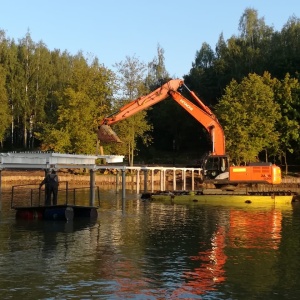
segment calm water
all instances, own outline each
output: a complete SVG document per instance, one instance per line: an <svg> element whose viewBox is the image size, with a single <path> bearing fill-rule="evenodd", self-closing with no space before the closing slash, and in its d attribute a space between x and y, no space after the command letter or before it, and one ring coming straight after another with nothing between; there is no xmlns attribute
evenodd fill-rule
<svg viewBox="0 0 300 300"><path fill-rule="evenodd" d="M268 209L242 209L219 206L194 204L190 206L142 202L133 194L127 193L126 207L122 210L122 201L115 191L102 191L101 206L98 219L94 222L88 221L59 222L51 221L24 221L15 220L15 211L10 211L5 190L0 219L0 299L279 299L300 299L300 204L295 204L286 210Z"/></svg>

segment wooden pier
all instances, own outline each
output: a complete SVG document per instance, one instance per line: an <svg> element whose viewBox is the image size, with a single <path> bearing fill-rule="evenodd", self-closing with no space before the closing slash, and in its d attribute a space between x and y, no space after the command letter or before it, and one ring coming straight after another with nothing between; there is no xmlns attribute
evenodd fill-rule
<svg viewBox="0 0 300 300"><path fill-rule="evenodd" d="M97 208L100 207L95 205L95 201L97 188L95 184L96 170L112 170L116 171L116 184L118 188L120 173L121 177L122 207L125 207L126 189L126 176L129 172L131 178L135 178L136 193L139 194L142 182L144 183L143 192L154 191L155 179L159 173L159 184L160 190L165 190L168 181L167 177L172 177L173 190L177 190L177 177L181 177L182 189L186 190L187 178L191 178L191 189L195 190L195 175L200 176L201 168L187 168L183 167L179 168L172 167L150 166L137 166L133 167L116 165L112 165L112 163L119 163L123 161L123 156L98 156L54 153L32 152L24 152L20 153L0 153L0 211L1 209L1 171L5 169L41 169L45 171L45 175L49 170L69 169L74 168L83 168L88 169L90 173L89 188L89 205L83 205L76 203L70 203L68 196L70 193L66 185L66 200L58 205L52 206L44 206L40 194L37 201L33 201L33 196L37 191L37 187L29 188L30 194L25 197L25 203L16 203L12 200L11 208L16 210L16 218L22 218L33 219L70 220L76 218L86 217L93 218L97 215ZM106 160L107 164L98 166L95 161L99 158ZM14 197L14 190L12 190L12 197Z"/></svg>

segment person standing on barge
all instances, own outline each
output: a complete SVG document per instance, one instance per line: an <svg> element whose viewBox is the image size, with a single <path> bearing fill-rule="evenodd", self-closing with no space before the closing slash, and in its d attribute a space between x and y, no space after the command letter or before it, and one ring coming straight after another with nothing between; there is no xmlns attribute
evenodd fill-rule
<svg viewBox="0 0 300 300"><path fill-rule="evenodd" d="M55 170L51 170L53 171L49 174L47 174L43 181L40 183L40 187L41 189L42 185L45 185L45 205L47 206L51 205L51 197L52 199L52 203L53 205L57 205L57 197L58 193L59 181L58 175L57 175ZM53 199L52 197L53 195Z"/></svg>

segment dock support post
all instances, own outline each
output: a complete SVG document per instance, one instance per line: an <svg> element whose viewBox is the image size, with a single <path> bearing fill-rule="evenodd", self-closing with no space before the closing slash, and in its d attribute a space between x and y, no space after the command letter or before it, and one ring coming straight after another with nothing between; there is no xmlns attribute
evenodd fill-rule
<svg viewBox="0 0 300 300"><path fill-rule="evenodd" d="M90 206L94 206L95 198L95 170L91 169L90 172Z"/></svg>
<svg viewBox="0 0 300 300"><path fill-rule="evenodd" d="M148 181L148 171L146 168L144 171L144 193L147 193L148 189L147 187Z"/></svg>
<svg viewBox="0 0 300 300"><path fill-rule="evenodd" d="M176 170L174 167L173 172L173 189L175 192L176 188Z"/></svg>
<svg viewBox="0 0 300 300"><path fill-rule="evenodd" d="M119 170L117 170L116 175L116 194L118 194L119 190Z"/></svg>
<svg viewBox="0 0 300 300"><path fill-rule="evenodd" d="M154 192L154 169L151 169L151 192Z"/></svg>
<svg viewBox="0 0 300 300"><path fill-rule="evenodd" d="M136 193L139 194L140 192L140 171L141 170L137 169L136 178Z"/></svg>
<svg viewBox="0 0 300 300"><path fill-rule="evenodd" d="M192 191L196 190L195 189L195 183L194 180L195 182L194 170L192 170Z"/></svg>
<svg viewBox="0 0 300 300"><path fill-rule="evenodd" d="M160 172L160 190L163 191L164 189L163 181L164 179L164 171L161 167Z"/></svg>
<svg viewBox="0 0 300 300"><path fill-rule="evenodd" d="M126 182L125 171L125 167L123 167L122 172L122 195L123 205L125 204L124 199L125 201Z"/></svg>
<svg viewBox="0 0 300 300"><path fill-rule="evenodd" d="M43 198L45 205L47 202L48 204L48 206L51 202L51 199L49 201L50 201L49 204L48 202L47 195L48 197L48 190L47 192L48 187L46 186L49 186L45 184L44 196L44 200ZM48 168L44 170L44 178L46 178L48 174L52 173L50 172L52 171Z"/></svg>

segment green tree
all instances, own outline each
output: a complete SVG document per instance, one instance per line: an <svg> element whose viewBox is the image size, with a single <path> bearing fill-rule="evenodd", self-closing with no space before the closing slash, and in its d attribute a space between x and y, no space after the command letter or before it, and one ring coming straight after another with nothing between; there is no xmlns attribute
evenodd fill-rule
<svg viewBox="0 0 300 300"><path fill-rule="evenodd" d="M73 57L66 51L62 52L62 54L60 50L55 50L50 53L50 60L48 72L46 73L48 78L46 87L48 92L45 100L45 104L43 108L45 113L45 119L43 123L39 124L41 129L39 131L43 133L44 124L51 124L55 123L58 117L57 112L60 104L61 96L66 88L70 86L70 81L72 77L73 61Z"/></svg>
<svg viewBox="0 0 300 300"><path fill-rule="evenodd" d="M72 153L87 154L95 153L96 145L96 136L94 132L95 108L95 104L85 93L78 91L77 92L70 88L67 88L64 93L62 102L65 102L59 106L58 111L59 116L57 122L52 126L48 125L45 129L45 134L41 139L43 140L42 149L45 150L50 150L58 152Z"/></svg>
<svg viewBox="0 0 300 300"><path fill-rule="evenodd" d="M18 48L18 53L20 61L20 67L21 75L20 79L21 83L21 88L20 92L21 96L18 103L21 110L22 117L21 115L19 126L22 128L23 146L26 149L28 145L28 133L32 115L32 100L33 96L32 83L34 76L36 67L34 57L35 45L31 38L29 31L21 41Z"/></svg>
<svg viewBox="0 0 300 300"><path fill-rule="evenodd" d="M0 64L0 121L1 119L0 128L0 145L3 149L3 141L8 130L10 125L11 117L8 103L8 99L6 90L5 86L6 78L6 73L2 66Z"/></svg>
<svg viewBox="0 0 300 300"><path fill-rule="evenodd" d="M40 43L35 44L32 53L30 64L30 77L28 81L28 117L26 121L27 133L27 144L26 142L28 148L33 148L37 146L35 142L35 132L39 130L39 124L44 123L46 118L45 107L46 102L49 95L49 91L51 91L51 80L52 76L51 59L51 53L42 42L38 42Z"/></svg>
<svg viewBox="0 0 300 300"><path fill-rule="evenodd" d="M285 78L280 81L276 79L271 80L270 76L265 76L265 82L273 87L274 93L274 97L275 101L279 104L281 112L281 118L277 120L276 128L280 135L278 146L278 148L272 149L274 153L283 159L283 163L285 166L285 171L287 175L288 171L287 153L293 153L295 148L297 149L300 141L300 137L299 132L300 127L299 123L300 119L300 84L297 79L291 78L289 74L286 74Z"/></svg>
<svg viewBox="0 0 300 300"><path fill-rule="evenodd" d="M9 41L9 48L6 52L6 56L2 56L3 61L3 65L7 72L6 83L7 92L10 106L12 110L12 127L11 137L12 145L17 146L22 145L23 148L34 147L34 132L36 128L36 124L45 122L44 105L48 95L50 81L48 76L50 63L50 55L48 50L42 42L35 44L32 40L28 32L25 37L21 39L18 45L13 41Z"/></svg>
<svg viewBox="0 0 300 300"><path fill-rule="evenodd" d="M44 127L44 131L37 136L42 140L42 148L45 150L52 150L61 152L82 153L95 153L97 140L96 135L97 123L101 114L108 109L112 95L112 87L110 83L113 81L113 73L98 64L97 60L92 61L91 66L83 56L81 52L71 59L72 61L72 67L66 88L57 90L53 95L54 102L53 103L58 110L52 116L52 124L47 123ZM57 139L61 136L61 140Z"/></svg>
<svg viewBox="0 0 300 300"><path fill-rule="evenodd" d="M224 129L226 140L226 148L227 152L236 163L246 162L255 160L261 152L277 144L279 135L275 128L277 119L281 117L279 105L274 100L274 94L271 87L264 83L263 78L255 74L249 74L249 76L244 78L239 85L234 79L225 89L225 93L216 107L216 113Z"/></svg>
<svg viewBox="0 0 300 300"><path fill-rule="evenodd" d="M98 58L92 58L91 64L88 63L87 59L83 57L82 53L78 53L74 58L72 63L73 67L72 69L73 71L70 77L69 84L75 91L79 91L84 92L95 104L96 108L95 115L97 116L98 120L110 111L113 100L113 93L117 88L116 80L115 75L112 71L99 64Z"/></svg>
<svg viewBox="0 0 300 300"><path fill-rule="evenodd" d="M269 70L272 74L278 78L284 78L285 74L288 73L295 77L298 72L299 74L300 62L299 54L300 48L300 19L295 16L291 16L283 27L281 31L274 34L272 39L270 43L270 50L271 54L269 58Z"/></svg>
<svg viewBox="0 0 300 300"><path fill-rule="evenodd" d="M9 127L11 119L10 109L6 86L6 79L8 75L8 70L6 67L7 57L9 54L9 42L5 35L4 31L0 30L0 121L1 119L0 128L0 145L3 149L3 143L8 132Z"/></svg>
<svg viewBox="0 0 300 300"><path fill-rule="evenodd" d="M157 50L157 56L154 57L152 61L148 63L148 74L146 78L146 84L150 90L154 90L156 89L158 84L162 84L160 83L163 82L167 79L169 79L169 75L166 69L165 64L164 50L158 43Z"/></svg>
<svg viewBox="0 0 300 300"><path fill-rule="evenodd" d="M197 93L207 104L215 105L226 87L232 79L239 81L250 73L256 73L263 76L264 71L268 69L271 54L270 43L274 32L273 28L266 25L264 19L258 17L258 12L253 9L247 8L243 13L240 19L238 28L240 33L238 36L233 35L226 42L222 34L220 35L214 52L207 43L203 43L200 50L196 51L195 60L189 73L184 78L189 87Z"/></svg>
<svg viewBox="0 0 300 300"><path fill-rule="evenodd" d="M189 87L191 89L202 99L204 99L207 105L212 105L216 103L215 99L219 91L220 94L218 83L218 79L222 78L214 67L217 60L215 54L211 48L208 44L204 42L201 47L199 51L196 51L195 60L192 65L189 75L184 76L184 80ZM219 73L223 73L223 70L218 70Z"/></svg>
<svg viewBox="0 0 300 300"><path fill-rule="evenodd" d="M121 107L125 104L149 92L145 84L145 79L146 65L138 60L136 56L131 57L127 56L125 60L115 64L114 66L117 70L118 78L118 83L119 89L117 94L118 98L115 109ZM134 157L137 151L136 145L137 139L142 139L143 143L147 145L151 142L151 136L147 133L151 131L152 127L146 120L147 111L142 111L129 118L117 123L114 127L118 135L123 142L122 144L117 145L115 150L120 154L127 155L129 163L132 167L134 161Z"/></svg>
<svg viewBox="0 0 300 300"><path fill-rule="evenodd" d="M11 121L11 130L10 134L11 146L17 146L19 141L19 136L23 136L19 132L21 115L22 115L22 111L20 103L21 95L21 79L22 74L20 65L18 59L18 48L17 44L13 41L8 41L8 48L4 56L2 52L2 60L3 66L6 70L6 89L8 98L8 102L11 109L12 116Z"/></svg>
<svg viewBox="0 0 300 300"><path fill-rule="evenodd" d="M195 62L192 64L194 68L195 67L199 67L205 69L207 69L212 66L215 59L215 54L213 50L211 49L210 45L205 42L204 42L200 50L196 52Z"/></svg>

